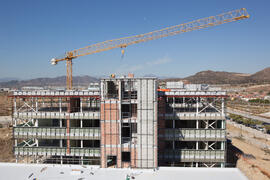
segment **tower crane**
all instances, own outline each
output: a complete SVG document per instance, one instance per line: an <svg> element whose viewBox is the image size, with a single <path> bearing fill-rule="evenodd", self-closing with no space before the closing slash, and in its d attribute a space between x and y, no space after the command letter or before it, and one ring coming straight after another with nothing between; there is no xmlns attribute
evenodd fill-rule
<svg viewBox="0 0 270 180"><path fill-rule="evenodd" d="M51 64L54 65L61 61L66 61L67 69L66 83L68 91L72 89L72 60L79 57L109 50L116 48L122 48L122 54L125 48L130 45L148 41L179 34L209 27L214 26L220 25L226 23L240 20L245 19L250 17L245 8L235 10L231 11L225 13L196 20L190 22L177 25L150 32L148 33L127 37L117 39L109 40L95 44L82 48L66 52L63 57L55 58L51 59Z"/></svg>

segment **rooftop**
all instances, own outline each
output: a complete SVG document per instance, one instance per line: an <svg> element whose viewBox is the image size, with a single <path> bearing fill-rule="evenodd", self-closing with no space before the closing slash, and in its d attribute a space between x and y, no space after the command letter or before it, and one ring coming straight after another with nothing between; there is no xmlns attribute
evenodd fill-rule
<svg viewBox="0 0 270 180"><path fill-rule="evenodd" d="M198 180L196 179L205 180L213 179L226 180L247 180L247 178L241 173L239 169L235 168L191 168L169 167L162 167L157 170L147 169L110 169L112 168L103 169L96 166L70 165L56 165L34 164L26 164L4 163L0 163L0 171L1 177L5 177L5 179L27 179L31 180L35 179L42 180L50 180L55 179L59 180L63 179L68 180L75 179L88 180L86 179L97 180L108 180L106 179L115 180L126 180L127 175L133 176L136 180L163 180L167 178L171 180L187 179L192 180Z"/></svg>

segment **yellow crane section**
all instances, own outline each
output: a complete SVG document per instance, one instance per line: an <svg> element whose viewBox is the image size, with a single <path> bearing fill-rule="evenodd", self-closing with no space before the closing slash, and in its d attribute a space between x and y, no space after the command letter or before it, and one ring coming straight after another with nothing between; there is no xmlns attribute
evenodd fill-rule
<svg viewBox="0 0 270 180"><path fill-rule="evenodd" d="M67 52L66 52L64 56L59 58L53 58L50 63L54 65L61 61L66 61L67 65L67 89L72 90L72 60L78 57L92 54L117 48L125 48L130 45L148 41L158 39L164 37L176 35L182 33L205 28L212 26L215 26L226 23L240 20L244 19L249 18L249 14L247 12L245 8L235 10L231 11L221 14L215 16L211 16L206 18L195 20L194 21L169 27L162 29L143 34L127 37L117 39L109 40L95 44L82 48Z"/></svg>

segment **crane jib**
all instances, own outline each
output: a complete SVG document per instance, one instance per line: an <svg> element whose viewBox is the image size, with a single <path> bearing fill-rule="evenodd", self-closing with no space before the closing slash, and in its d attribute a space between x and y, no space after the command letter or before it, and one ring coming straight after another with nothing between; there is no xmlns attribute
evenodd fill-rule
<svg viewBox="0 0 270 180"><path fill-rule="evenodd" d="M169 36L172 36L186 32L188 32L222 24L249 18L249 14L245 8L235 10L231 11L221 14L215 16L211 16L206 18L200 19L186 23L181 24L169 27L143 34L127 37L117 39L109 40L95 44L82 48L67 52L63 57L59 58L53 58L50 63L54 65L61 61L67 61L67 76L67 89L72 89L72 59L82 56L88 55L101 52L110 50L116 48L124 48L130 45L148 41L157 39Z"/></svg>

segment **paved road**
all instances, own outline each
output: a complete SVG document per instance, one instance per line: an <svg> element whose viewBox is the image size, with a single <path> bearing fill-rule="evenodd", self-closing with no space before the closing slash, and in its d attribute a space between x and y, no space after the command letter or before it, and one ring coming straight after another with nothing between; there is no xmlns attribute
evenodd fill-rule
<svg viewBox="0 0 270 180"><path fill-rule="evenodd" d="M270 118L265 118L249 114L249 113L233 109L229 108L227 108L227 112L230 113L231 113L243 116L244 117L253 119L265 122L270 123Z"/></svg>

